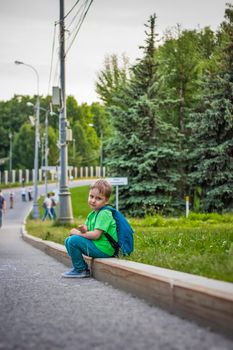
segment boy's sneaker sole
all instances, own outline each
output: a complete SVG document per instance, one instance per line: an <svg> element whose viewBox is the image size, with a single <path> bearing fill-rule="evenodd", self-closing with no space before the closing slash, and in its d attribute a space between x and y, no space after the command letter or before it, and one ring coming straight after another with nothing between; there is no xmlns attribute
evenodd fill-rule
<svg viewBox="0 0 233 350"><path fill-rule="evenodd" d="M67 272L62 273L62 277L67 278L86 278L90 277L90 271L88 270L83 271L79 272L74 269L71 270Z"/></svg>

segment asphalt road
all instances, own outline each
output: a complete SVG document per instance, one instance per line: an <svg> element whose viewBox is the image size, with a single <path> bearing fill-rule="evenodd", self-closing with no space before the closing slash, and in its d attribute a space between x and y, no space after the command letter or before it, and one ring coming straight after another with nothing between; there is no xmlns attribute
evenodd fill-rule
<svg viewBox="0 0 233 350"><path fill-rule="evenodd" d="M233 342L221 335L214 333L191 322L177 317L119 290L114 289L109 285L99 282L94 279L70 280L61 278L61 274L67 267L23 241L20 236L20 229L22 222L30 207L31 203L21 203L20 195L16 190L15 195L15 209L8 209L3 219L3 226L0 230L0 350L22 350L26 349L45 350L65 349L72 350L145 350L171 350L175 349L184 350L228 350L233 349ZM7 191L2 191L8 196Z"/></svg>

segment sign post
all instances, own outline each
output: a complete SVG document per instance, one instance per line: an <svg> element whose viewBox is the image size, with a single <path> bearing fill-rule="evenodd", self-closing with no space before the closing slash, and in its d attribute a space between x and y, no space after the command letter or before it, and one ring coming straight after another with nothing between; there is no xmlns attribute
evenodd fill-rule
<svg viewBox="0 0 233 350"><path fill-rule="evenodd" d="M124 177L125 178L116 177L112 177L114 178L108 178L106 179L111 185L116 187L116 207L117 211L119 207L119 186L126 185L128 185L128 178Z"/></svg>
<svg viewBox="0 0 233 350"><path fill-rule="evenodd" d="M186 218L188 218L189 214L189 196L185 196L186 208Z"/></svg>

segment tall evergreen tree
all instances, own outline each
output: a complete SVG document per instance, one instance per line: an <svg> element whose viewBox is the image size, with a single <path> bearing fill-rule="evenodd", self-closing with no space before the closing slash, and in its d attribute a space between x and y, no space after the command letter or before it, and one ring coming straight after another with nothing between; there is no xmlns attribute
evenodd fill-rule
<svg viewBox="0 0 233 350"><path fill-rule="evenodd" d="M109 109L112 117L115 133L108 147L110 157L107 160L107 164L113 176L128 176L129 180L129 184L127 188L122 188L120 192L120 203L121 209L126 211L135 216L140 216L157 211L162 212L171 212L176 203L175 195L176 189L176 184L179 179L175 163L180 153L177 150L177 132L175 128L159 119L157 108L154 102L156 91L153 87L154 79L157 67L155 59L155 40L156 36L155 31L155 26L156 16L152 15L145 26L146 28L146 40L143 48L143 56L132 69L132 75L128 83L115 94L113 99L114 105Z"/></svg>
<svg viewBox="0 0 233 350"><path fill-rule="evenodd" d="M221 211L233 209L233 6L228 3L225 13L225 20L222 24L221 28L224 41L224 47L222 51L221 59L218 72L211 72L208 77L205 84L205 93L202 106L203 111L194 115L195 119L191 126L194 132L191 140L194 150L191 155L194 166L190 174L190 179L193 187L200 186L202 193L201 205L204 210L209 211Z"/></svg>
<svg viewBox="0 0 233 350"><path fill-rule="evenodd" d="M120 59L116 54L111 54L113 55L106 56L104 63L104 67L102 71L98 74L96 84L96 91L99 96L103 102L107 105L111 105L113 96L126 82L129 75L129 59L123 54Z"/></svg>
<svg viewBox="0 0 233 350"><path fill-rule="evenodd" d="M200 80L202 75L202 72L207 63L209 57L213 51L214 44L213 33L208 27L200 31L194 30L181 30L180 25L173 30L168 31L165 36L165 42L159 49L157 53L158 67L155 83L160 85L157 98L157 102L159 106L159 112L160 116L163 120L171 123L178 128L181 135L180 144L181 157L180 158L179 171L181 175L181 179L177 189L178 194L182 200L189 192L187 177L187 168L188 140L190 136L190 131L187 127L190 113L195 109L201 94Z"/></svg>
<svg viewBox="0 0 233 350"><path fill-rule="evenodd" d="M165 36L165 40L163 45L159 47L157 54L158 67L156 84L159 80L160 87L159 92L160 113L163 119L178 127L181 133L187 134L187 128L188 116L190 112L196 104L200 93L200 79L202 71L214 50L214 40L213 33L208 27L201 31L193 30L181 30L180 26L177 26L175 31L169 31Z"/></svg>

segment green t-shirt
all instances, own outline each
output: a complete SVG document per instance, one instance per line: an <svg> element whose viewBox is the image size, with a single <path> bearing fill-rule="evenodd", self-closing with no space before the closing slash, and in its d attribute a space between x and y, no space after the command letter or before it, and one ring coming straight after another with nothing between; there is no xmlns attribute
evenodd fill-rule
<svg viewBox="0 0 233 350"><path fill-rule="evenodd" d="M94 229L98 229L103 231L100 237L96 240L92 240L96 247L103 252L108 255L111 256L114 254L114 250L110 243L104 234L104 230L106 232L113 237L114 240L118 241L117 235L116 224L115 220L114 219L110 210L106 209L107 210L101 210L99 213L95 211L92 211L88 216L85 223L88 229L88 231L93 231ZM96 217L97 213L98 213L97 219Z"/></svg>

